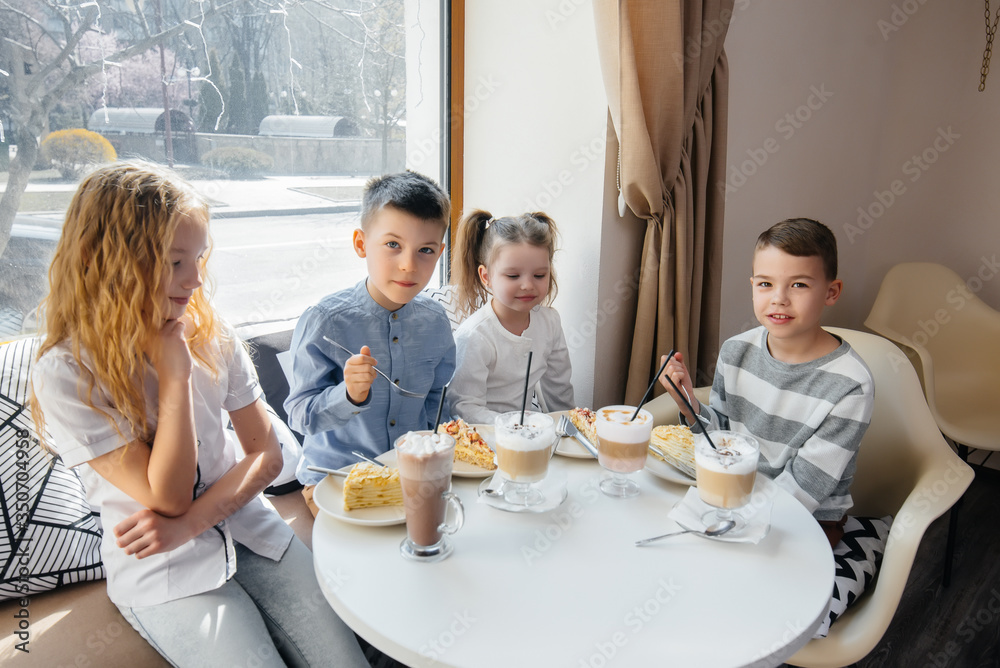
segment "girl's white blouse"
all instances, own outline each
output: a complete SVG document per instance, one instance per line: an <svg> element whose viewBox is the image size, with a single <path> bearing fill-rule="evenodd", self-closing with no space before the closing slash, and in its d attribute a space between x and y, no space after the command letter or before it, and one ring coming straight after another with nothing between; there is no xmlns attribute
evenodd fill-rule
<svg viewBox="0 0 1000 668"><path fill-rule="evenodd" d="M86 377L72 355L68 345L60 344L47 351L33 369L34 390L44 413L52 444L66 465L79 471L90 504L100 516L103 533L101 551L106 570L109 599L121 606L136 607L153 605L215 589L227 581L237 569L233 540L263 556L279 560L293 536L292 531L261 494L219 523L176 549L141 559L127 555L115 545L114 526L145 507L100 476L87 462L136 439L121 436L130 433L126 424L99 386L91 392L93 408L79 396L86 388ZM216 376L195 362L192 378L195 424L198 441L198 476L193 495L198 496L237 463L233 431L226 428L228 412L248 406L262 395L255 369L241 343L234 342ZM149 369L144 379L149 419L155 429L159 384L154 370ZM119 426L120 434L106 416L110 416Z"/></svg>

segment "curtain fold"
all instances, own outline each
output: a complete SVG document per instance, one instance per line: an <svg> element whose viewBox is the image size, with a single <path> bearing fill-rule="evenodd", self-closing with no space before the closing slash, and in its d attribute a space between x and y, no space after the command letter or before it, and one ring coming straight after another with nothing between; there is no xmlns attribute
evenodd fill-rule
<svg viewBox="0 0 1000 668"><path fill-rule="evenodd" d="M728 110L728 65L723 48L734 0L594 0L598 44L611 117L619 143L619 186L627 208L646 226L643 248L637 260L641 267L625 401L631 403L639 401L657 367L660 355L672 348L683 353L697 385L710 384L719 346L723 217L725 165Z"/></svg>

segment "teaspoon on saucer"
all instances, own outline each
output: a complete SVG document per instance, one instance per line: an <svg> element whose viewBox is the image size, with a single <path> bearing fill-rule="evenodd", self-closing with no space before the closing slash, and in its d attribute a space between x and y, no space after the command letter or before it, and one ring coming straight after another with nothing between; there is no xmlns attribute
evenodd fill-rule
<svg viewBox="0 0 1000 668"><path fill-rule="evenodd" d="M696 529L687 529L641 540L635 542L635 546L643 546L655 541L669 537L689 533L700 533L709 537L713 537L721 535L731 530L735 525L734 520L724 520L707 527L703 532Z"/></svg>

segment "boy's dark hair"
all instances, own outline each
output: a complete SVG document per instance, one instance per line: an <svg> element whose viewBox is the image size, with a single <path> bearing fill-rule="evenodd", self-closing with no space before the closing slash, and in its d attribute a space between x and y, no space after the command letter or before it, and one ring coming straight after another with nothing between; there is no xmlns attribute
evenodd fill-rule
<svg viewBox="0 0 1000 668"><path fill-rule="evenodd" d="M755 252L770 246L777 248L793 256L801 257L818 256L822 260L826 279L832 281L837 278L838 268L837 242L835 236L827 226L815 220L806 218L794 218L781 221L759 235L756 243Z"/></svg>
<svg viewBox="0 0 1000 668"><path fill-rule="evenodd" d="M385 207L390 206L426 221L439 222L446 227L449 223L451 207L449 197L435 181L421 174L409 171L375 177L367 182L364 190L361 213L361 221L362 229L366 229L375 215Z"/></svg>

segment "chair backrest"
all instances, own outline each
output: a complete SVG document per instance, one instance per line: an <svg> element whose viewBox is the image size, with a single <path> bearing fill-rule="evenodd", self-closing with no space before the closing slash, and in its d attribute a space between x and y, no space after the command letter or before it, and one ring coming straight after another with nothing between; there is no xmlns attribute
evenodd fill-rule
<svg viewBox="0 0 1000 668"><path fill-rule="evenodd" d="M966 281L946 267L933 263L902 263L891 268L884 278L878 295L865 324L874 331L913 351L918 360L928 404L940 428L951 437L972 445L986 446L982 439L963 433L970 419L979 410L993 412L1000 397L996 379L1000 374L1000 313L991 308L975 295L975 289L982 288L982 278L977 275Z"/></svg>
<svg viewBox="0 0 1000 668"><path fill-rule="evenodd" d="M845 339L864 360L871 371L875 382L874 406L870 425L861 444L857 461L857 469L851 490L854 504L851 514L869 516L895 515L932 460L950 452L949 446L941 435L926 403L916 372L902 351L887 339L869 333L839 328L826 328L831 332Z"/></svg>

